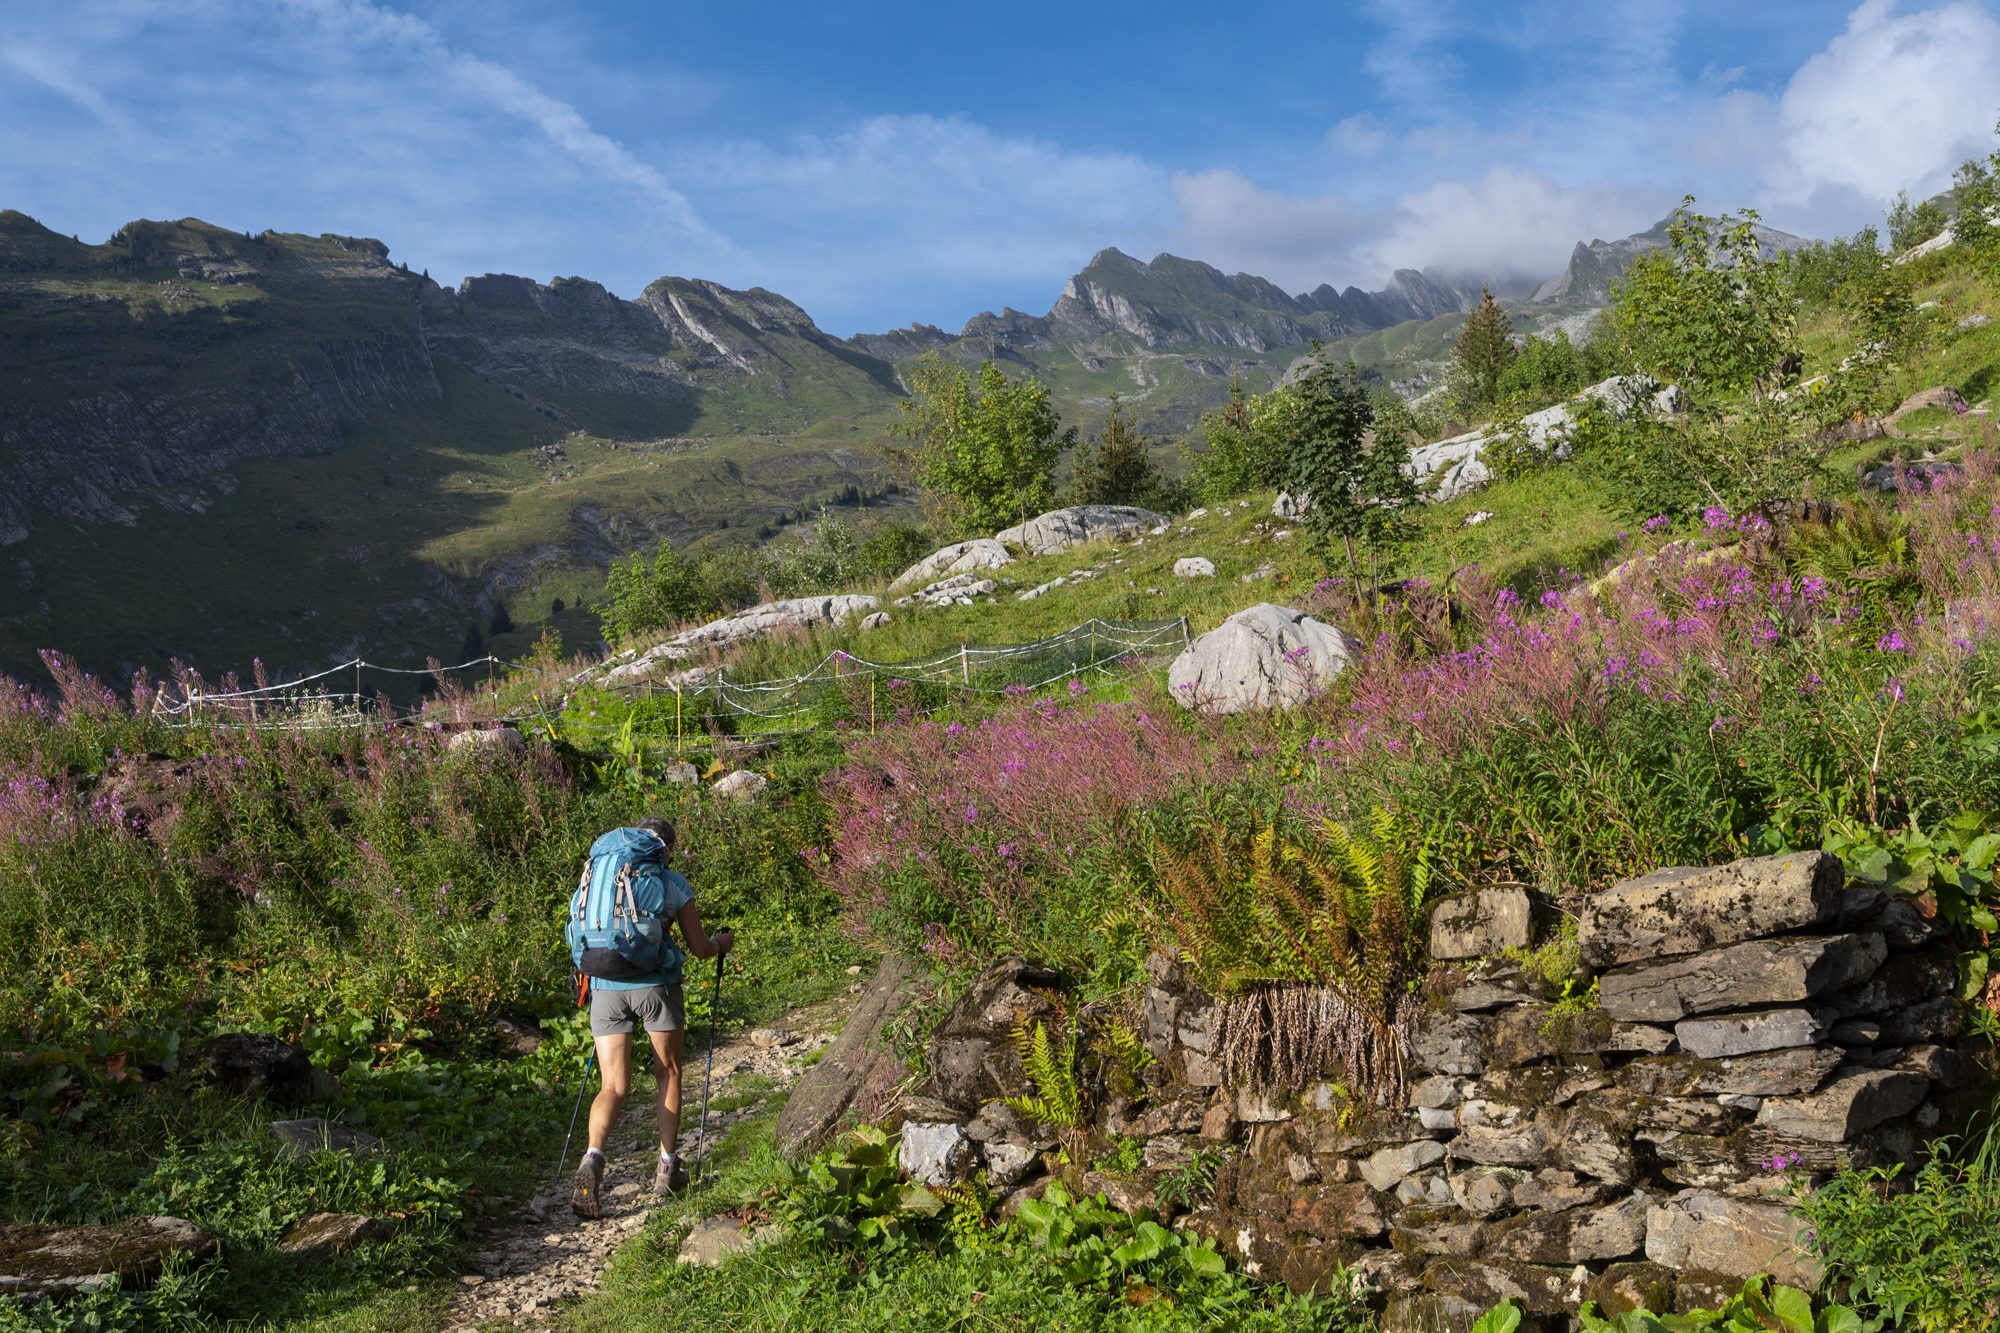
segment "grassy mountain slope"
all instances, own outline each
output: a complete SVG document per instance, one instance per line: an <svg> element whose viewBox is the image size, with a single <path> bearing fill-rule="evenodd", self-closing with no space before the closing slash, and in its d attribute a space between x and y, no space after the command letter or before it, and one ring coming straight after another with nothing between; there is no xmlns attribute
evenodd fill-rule
<svg viewBox="0 0 2000 1333"><path fill-rule="evenodd" d="M836 341L781 295L666 277L629 302L586 280L484 276L448 290L393 263L381 242L334 236L243 235L197 221L132 223L100 246L57 235L18 212L0 213L0 558L15 576L0 594L0 672L33 673L35 648L60 645L109 675L189 659L214 672L265 662L307 666L365 648L375 657L453 656L467 627L503 604L520 620L596 593L608 561L663 538L694 546L754 541L756 530L850 492L879 493L889 480L884 438L900 393L898 365L930 348L1043 377L1067 420L1093 433L1117 391L1168 462L1236 376L1255 392L1271 386L1317 337L1382 380L1419 382L1443 363L1477 284L1400 272L1385 290L1288 294L1266 281L1163 254L1149 264L1106 250L1072 280L1047 315L979 315L957 337L922 329ZM1519 305L1522 330L1577 316L1573 301Z"/></svg>

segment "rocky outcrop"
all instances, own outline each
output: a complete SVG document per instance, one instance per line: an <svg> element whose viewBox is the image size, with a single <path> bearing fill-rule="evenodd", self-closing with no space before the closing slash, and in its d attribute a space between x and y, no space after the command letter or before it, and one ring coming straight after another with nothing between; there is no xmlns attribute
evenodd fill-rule
<svg viewBox="0 0 2000 1333"><path fill-rule="evenodd" d="M1197 639L1170 664L1168 678L1171 694L1183 707L1210 714L1229 714L1253 708L1290 708L1316 695L1343 671L1358 648L1341 631L1293 609L1262 602L1230 617L1222 625Z"/></svg>
<svg viewBox="0 0 2000 1333"><path fill-rule="evenodd" d="M1411 449L1408 471L1415 481L1426 485L1429 497L1440 501L1453 499L1485 483L1492 474L1483 459L1484 450L1501 435L1497 428L1490 427ZM1615 376L1581 391L1571 400L1572 404L1595 400L1619 416L1638 411L1669 413L1681 410L1682 396L1677 386L1664 385L1641 375ZM1527 446L1561 460L1569 456L1568 436L1576 421L1571 405L1560 404L1523 416L1511 433Z"/></svg>
<svg viewBox="0 0 2000 1333"><path fill-rule="evenodd" d="M1925 389L1911 395L1883 420L1883 430L1888 435L1901 436L1899 427L1903 419L1916 412L1932 408L1963 415L1969 406L1958 390L1950 386L1941 385Z"/></svg>
<svg viewBox="0 0 2000 1333"><path fill-rule="evenodd" d="M1005 546L1019 547L1034 555L1049 555L1090 542L1108 540L1131 540L1168 521L1166 517L1149 510L1132 506L1082 505L1054 510L995 534L993 540Z"/></svg>
<svg viewBox="0 0 2000 1333"><path fill-rule="evenodd" d="M583 674L581 680L613 687L649 683L667 683L677 674L676 667L697 649L705 646L725 648L775 633L792 632L833 625L877 611L880 602L873 595L837 594L786 599L748 608L682 632L636 655L615 657Z"/></svg>
<svg viewBox="0 0 2000 1333"><path fill-rule="evenodd" d="M929 583L961 574L997 569L1013 563L1015 557L1002 542L991 538L979 538L944 546L918 561L900 574L890 585L893 592L915 585Z"/></svg>
<svg viewBox="0 0 2000 1333"><path fill-rule="evenodd" d="M981 577L975 573L962 573L936 582L896 600L896 605L900 607L922 606L937 607L973 604L977 599L992 596L999 586L995 580Z"/></svg>
<svg viewBox="0 0 2000 1333"><path fill-rule="evenodd" d="M171 1258L184 1257L199 1259L214 1256L220 1249L218 1238L185 1220L172 1217L143 1217L112 1225L76 1226L40 1224L0 1224L0 1294L26 1301L65 1297L119 1283L130 1287L153 1279Z"/></svg>

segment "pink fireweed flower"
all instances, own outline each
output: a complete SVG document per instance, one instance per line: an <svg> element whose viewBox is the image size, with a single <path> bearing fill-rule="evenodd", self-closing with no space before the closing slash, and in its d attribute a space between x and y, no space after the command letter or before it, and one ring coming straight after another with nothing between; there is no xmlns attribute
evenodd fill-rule
<svg viewBox="0 0 2000 1333"><path fill-rule="evenodd" d="M1909 647L1909 643L1899 631L1892 629L1882 635L1876 644L1878 652L1888 654L1905 652Z"/></svg>

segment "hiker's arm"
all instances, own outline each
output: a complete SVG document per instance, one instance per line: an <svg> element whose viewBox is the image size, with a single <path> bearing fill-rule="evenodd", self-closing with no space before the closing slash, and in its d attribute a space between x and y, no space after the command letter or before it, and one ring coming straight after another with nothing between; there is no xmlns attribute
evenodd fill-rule
<svg viewBox="0 0 2000 1333"><path fill-rule="evenodd" d="M725 926L712 936L705 930L696 904L690 900L679 912L678 921L682 935L691 953L699 959L709 959L728 952L733 945L733 932Z"/></svg>

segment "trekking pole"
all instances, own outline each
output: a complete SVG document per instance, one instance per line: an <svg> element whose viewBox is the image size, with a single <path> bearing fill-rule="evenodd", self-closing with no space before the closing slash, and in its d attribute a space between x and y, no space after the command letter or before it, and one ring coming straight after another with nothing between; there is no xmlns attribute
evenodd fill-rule
<svg viewBox="0 0 2000 1333"><path fill-rule="evenodd" d="M584 1095L588 1087L590 1075L594 1067L595 1055L594 1049L588 1057L566 1136L556 1174L556 1180L559 1185L572 1142Z"/></svg>
<svg viewBox="0 0 2000 1333"><path fill-rule="evenodd" d="M724 968L724 955L718 953L712 993L702 1105L699 1126L699 1140L702 1152L701 1166L703 1178L708 1174L707 1168L709 1156L706 1124L707 1120L711 1087L717 1022L719 1015L719 994Z"/></svg>

